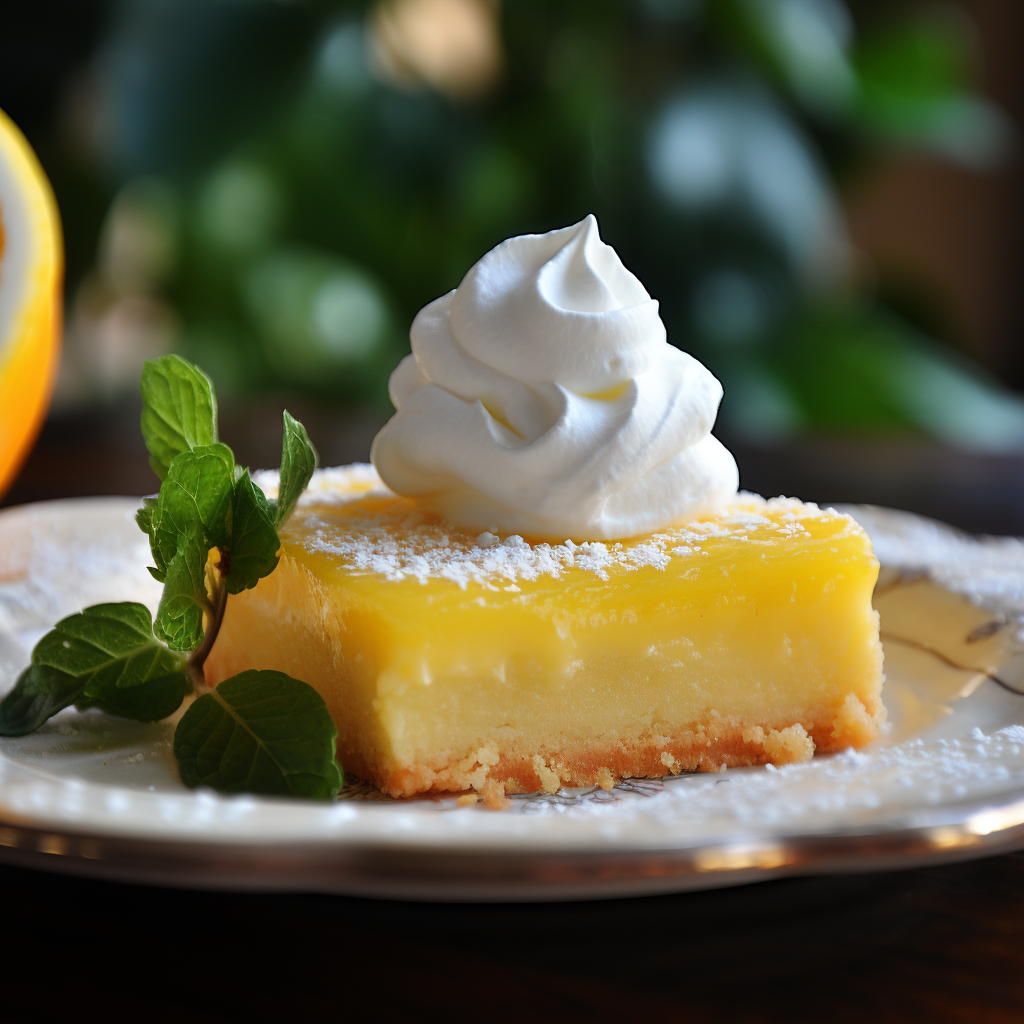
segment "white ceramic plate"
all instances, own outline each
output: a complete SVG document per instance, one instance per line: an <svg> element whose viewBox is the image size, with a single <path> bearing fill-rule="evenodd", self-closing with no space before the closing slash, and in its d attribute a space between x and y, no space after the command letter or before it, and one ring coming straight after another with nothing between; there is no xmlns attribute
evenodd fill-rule
<svg viewBox="0 0 1024 1024"><path fill-rule="evenodd" d="M0 739L0 856L11 862L109 877L199 886L309 890L423 899L569 899L648 894L733 884L786 874L877 869L976 856L1024 847L1024 654L1024 544L1015 540L974 539L910 514L861 507L849 510L870 530L884 568L876 593L886 650L886 700L892 726L883 740L862 751L818 758L807 764L627 782L610 792L594 789L513 798L511 811L456 807L454 798L391 801L355 781L332 806L187 791L178 781L171 753L171 724L144 725L68 709L28 738ZM155 606L160 588L147 574L148 547L133 522L136 499L100 498L29 505L0 512L0 690L9 689L37 639L58 619L94 602L133 599Z"/></svg>

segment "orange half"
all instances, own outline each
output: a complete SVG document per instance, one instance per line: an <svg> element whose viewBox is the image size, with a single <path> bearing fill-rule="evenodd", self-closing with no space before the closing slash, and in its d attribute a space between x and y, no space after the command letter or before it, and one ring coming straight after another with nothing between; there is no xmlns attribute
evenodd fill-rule
<svg viewBox="0 0 1024 1024"><path fill-rule="evenodd" d="M0 497L9 488L35 440L49 405L59 362L62 326L63 249L59 215L51 187L32 149L14 123L0 109Z"/></svg>

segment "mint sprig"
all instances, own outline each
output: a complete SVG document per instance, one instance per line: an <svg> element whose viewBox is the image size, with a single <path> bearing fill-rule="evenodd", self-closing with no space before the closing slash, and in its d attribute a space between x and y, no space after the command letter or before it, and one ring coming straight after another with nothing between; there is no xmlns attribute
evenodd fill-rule
<svg viewBox="0 0 1024 1024"><path fill-rule="evenodd" d="M206 569L209 551L213 548L224 550L230 547L235 468L234 455L226 445L216 443L181 452L173 458L153 509L147 519L144 507L136 521L149 534L153 558L156 564L149 572L165 586L155 621L156 634L175 650L193 650L203 641L203 615L210 612L213 605L206 588Z"/></svg>
<svg viewBox="0 0 1024 1024"><path fill-rule="evenodd" d="M235 594L254 587L259 580L275 570L278 560L279 541L276 527L263 491L252 482L249 472L245 469L235 484L233 498L232 542L229 551L230 564L226 577L228 593Z"/></svg>
<svg viewBox="0 0 1024 1024"><path fill-rule="evenodd" d="M226 445L218 443L179 453L172 461L153 510L150 531L151 547L157 570L163 572L177 550L179 537L185 534L200 533L209 541L210 547L230 544L231 511L235 474L235 463L232 451Z"/></svg>
<svg viewBox="0 0 1024 1024"><path fill-rule="evenodd" d="M303 425L284 410L283 415L283 435L278 499L272 503L276 525L280 525L290 516L302 492L308 484L318 462L318 456Z"/></svg>
<svg viewBox="0 0 1024 1024"><path fill-rule="evenodd" d="M135 521L149 538L154 564L149 571L164 587L154 621L144 606L132 603L98 605L63 620L33 649L32 662L0 705L0 735L24 735L73 702L80 709L92 707L123 717L152 722L174 713L194 687L201 695L182 718L175 735L175 750L185 785L208 785L221 790L332 799L341 787L342 773L334 757L336 729L321 697L306 684L278 672L246 672L223 682L215 691L206 685L203 667L218 634L228 596L251 588L277 568L280 544L277 528L287 519L316 467L317 455L301 423L284 412L280 496L270 502L245 468L237 467L232 449L217 441L217 404L211 382L199 369L174 355L145 363L140 387L144 402L141 424L152 467L162 481L158 496L144 499Z"/></svg>
<svg viewBox="0 0 1024 1024"><path fill-rule="evenodd" d="M333 798L342 783L341 773L334 756L337 731L321 696L309 686L277 671L246 671L220 684L216 689L198 698L184 714L174 736L174 751L184 783L191 787L206 785L225 792L255 792L319 799Z"/></svg>
<svg viewBox="0 0 1024 1024"><path fill-rule="evenodd" d="M155 633L174 651L191 651L200 647L204 638L203 616L213 608L206 586L206 569L209 547L201 527L195 527L175 537L176 548L161 575L164 586L154 623ZM150 572L159 579L156 569Z"/></svg>
<svg viewBox="0 0 1024 1024"><path fill-rule="evenodd" d="M34 648L31 665L22 673L14 689L0 703L0 735L22 735L33 731L54 714L74 703L80 708L95 707L118 716L143 721L157 720L175 712L191 689L184 656L171 651L154 637L149 610L139 603L98 604L62 620Z"/></svg>
<svg viewBox="0 0 1024 1024"><path fill-rule="evenodd" d="M198 446L211 444L217 441L217 403L211 381L199 368L174 355L168 355L144 364L140 385L144 405L141 417L141 429L150 457L150 465L161 480L166 478L170 465L176 455Z"/></svg>

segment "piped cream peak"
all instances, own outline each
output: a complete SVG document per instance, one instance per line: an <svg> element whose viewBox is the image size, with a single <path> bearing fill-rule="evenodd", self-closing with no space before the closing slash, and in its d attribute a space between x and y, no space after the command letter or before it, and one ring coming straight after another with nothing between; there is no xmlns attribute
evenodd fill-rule
<svg viewBox="0 0 1024 1024"><path fill-rule="evenodd" d="M386 485L474 531L491 527L535 537L582 540L614 539L642 534L717 508L736 493L738 474L732 455L710 434L722 393L721 385L700 362L668 344L657 303L601 237L592 214L578 224L544 234L517 236L498 245L472 267L458 288L424 307L411 327L412 352L393 372L388 389L397 412L374 440L371 458Z"/></svg>

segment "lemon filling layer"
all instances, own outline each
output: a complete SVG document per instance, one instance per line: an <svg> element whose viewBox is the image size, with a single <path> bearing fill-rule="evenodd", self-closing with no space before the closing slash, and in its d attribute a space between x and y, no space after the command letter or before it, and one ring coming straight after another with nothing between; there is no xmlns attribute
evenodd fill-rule
<svg viewBox="0 0 1024 1024"><path fill-rule="evenodd" d="M742 496L722 514L621 543L538 544L516 537L466 533L384 489L369 466L319 472L282 534L280 567L254 589L231 599L207 670L213 683L248 668L275 668L310 683L322 694L339 728L338 755L345 768L397 796L433 791L473 789L488 794L612 783L618 779L770 762L780 764L872 741L886 715L881 700L882 654L871 596L879 567L865 532L847 516L791 500Z"/></svg>

